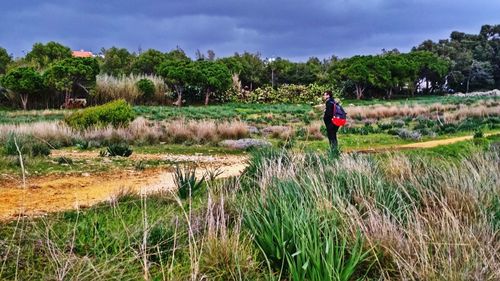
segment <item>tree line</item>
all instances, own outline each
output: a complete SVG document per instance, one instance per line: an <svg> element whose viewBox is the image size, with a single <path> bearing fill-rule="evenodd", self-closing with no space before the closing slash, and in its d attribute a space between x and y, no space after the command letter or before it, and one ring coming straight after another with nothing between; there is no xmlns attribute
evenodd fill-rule
<svg viewBox="0 0 500 281"><path fill-rule="evenodd" d="M215 53L210 50L205 55L198 50L194 59L190 58L182 49L178 48L166 53L152 49L134 54L123 48L114 47L107 49L101 49L101 55L93 58L73 58L69 48L56 42L34 43L32 50L23 57L14 59L4 48L0 48L0 91L17 95L24 109L28 107L28 98L32 96L39 102L43 99L48 106L61 99L68 100L75 92L91 94L97 73L116 76L134 74L160 75L176 96L176 104L180 105L185 94L196 91L202 94L205 105L214 98L222 100L231 88L251 92L258 88L272 87L276 89L285 85L308 85L315 84L332 88L344 95L359 98L380 97L391 98L395 95L413 95L422 93L463 92L500 88L500 25L484 25L478 34L467 34L456 31L452 32L449 38L435 42L428 40L415 47L408 53L401 53L396 49L388 51L384 50L379 55L360 55L341 59L335 56L321 60L313 56L305 62L294 62L284 58L264 58L258 53L236 53L230 57L216 58Z"/></svg>

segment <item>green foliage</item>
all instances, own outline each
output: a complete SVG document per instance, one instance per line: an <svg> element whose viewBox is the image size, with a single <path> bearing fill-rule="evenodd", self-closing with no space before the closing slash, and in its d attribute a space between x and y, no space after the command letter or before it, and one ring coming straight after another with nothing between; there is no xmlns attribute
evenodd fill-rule
<svg viewBox="0 0 500 281"><path fill-rule="evenodd" d="M176 90L178 101L177 99L177 104L179 107L182 103L182 96L184 89L198 79L199 75L199 71L195 68L193 62L188 58L184 59L168 59L163 62L157 69L157 73L164 78L166 83L172 88Z"/></svg>
<svg viewBox="0 0 500 281"><path fill-rule="evenodd" d="M322 93L330 89L328 86L323 86L316 84L310 84L306 86L302 85L292 85L284 84L275 89L269 86L256 89L249 94L243 101L251 103L290 103L301 104L299 103L308 104L316 104L320 102Z"/></svg>
<svg viewBox="0 0 500 281"><path fill-rule="evenodd" d="M72 91L75 87L81 88L86 91L89 92L87 88L95 85L96 80L96 76L99 72L99 66L97 60L93 58L69 58L57 62L53 64L44 72L43 77L45 84L55 90L66 94L66 100L69 98Z"/></svg>
<svg viewBox="0 0 500 281"><path fill-rule="evenodd" d="M101 67L101 71L107 74L116 76L123 75L127 75L131 73L131 69L134 59L134 55L130 53L127 49L123 48L111 47L112 48L102 50L104 57Z"/></svg>
<svg viewBox="0 0 500 281"><path fill-rule="evenodd" d="M117 156L128 157L132 154L133 150L130 148L128 144L122 143L114 143L116 144L112 144L107 147L107 155L112 157Z"/></svg>
<svg viewBox="0 0 500 281"><path fill-rule="evenodd" d="M6 49L1 47L0 48L0 75L5 73L7 69L7 67L12 61L12 57L8 54Z"/></svg>
<svg viewBox="0 0 500 281"><path fill-rule="evenodd" d="M34 44L31 51L26 55L26 60L36 65L37 69L43 69L51 64L51 63L71 57L72 56L71 49L58 43L53 41L52 41L45 44L39 43Z"/></svg>
<svg viewBox="0 0 500 281"><path fill-rule="evenodd" d="M146 78L142 78L144 79L141 79L136 82L136 86L142 94L145 99L148 100L152 98L155 92L155 87L154 83L150 80Z"/></svg>
<svg viewBox="0 0 500 281"><path fill-rule="evenodd" d="M152 75L156 74L156 69L161 63L165 59L165 55L161 52L157 50L153 49L148 49L148 50L140 54L134 61L132 65L132 72L136 74L141 74Z"/></svg>
<svg viewBox="0 0 500 281"><path fill-rule="evenodd" d="M277 182L270 188L264 197L257 195L251 197L244 209L245 224L249 229L258 245L275 270L284 268L289 280L351 280L363 270L363 263L369 255L369 251L363 250L363 241L358 237L353 245L348 245L348 241L339 231L339 220L333 212L326 214L315 206L313 195L309 192L301 188L299 183L290 180Z"/></svg>
<svg viewBox="0 0 500 281"><path fill-rule="evenodd" d="M58 157L56 161L57 161L57 163L61 165L64 164L71 165L73 164L73 160L72 159L67 157L61 156L62 157Z"/></svg>
<svg viewBox="0 0 500 281"><path fill-rule="evenodd" d="M204 60L200 61L196 61L194 66L199 74L195 83L198 86L205 92L205 105L209 104L209 99L210 95L214 95L220 100L226 100L227 98L223 96L227 91L230 87L232 83L231 76L229 69L223 64L219 62L209 61Z"/></svg>
<svg viewBox="0 0 500 281"><path fill-rule="evenodd" d="M177 191L178 195L181 199L186 199L193 196L201 190L205 181L205 177L201 177L200 179L197 179L196 174L196 168L187 167L183 170L177 165L174 176L174 180L177 187Z"/></svg>
<svg viewBox="0 0 500 281"><path fill-rule="evenodd" d="M131 106L125 100L118 100L99 106L91 107L75 112L65 117L65 121L71 128L82 130L91 127L104 127L111 125L114 127L126 127L135 117L135 113Z"/></svg>
<svg viewBox="0 0 500 281"><path fill-rule="evenodd" d="M473 138L475 139L479 138L483 138L484 137L484 133L480 130L478 130L474 132Z"/></svg>
<svg viewBox="0 0 500 281"><path fill-rule="evenodd" d="M2 86L13 92L20 97L21 102L24 110L27 110L28 97L32 96L38 93L42 90L44 86L42 76L31 67L19 67L8 72L5 76L1 77L1 81Z"/></svg>
<svg viewBox="0 0 500 281"><path fill-rule="evenodd" d="M48 156L51 152L50 147L46 143L27 135L17 135L13 133L9 133L3 147L3 152L5 155L18 156L19 154L18 149L17 151L16 142L20 151L23 156L28 156L32 157L41 156Z"/></svg>
<svg viewBox="0 0 500 281"><path fill-rule="evenodd" d="M354 85L357 100L361 98L365 95L365 90L369 89L372 93L383 92L377 96L384 96L390 99L394 91L400 91L404 88L407 88L407 94L414 95L419 81L424 80L428 81L432 88L428 90L440 89L444 84L444 77L448 72L449 66L448 62L429 52L424 51L412 52L414 53L402 54L393 52L375 56L356 56L345 59L336 64L332 68L332 74L336 79L345 84L350 83Z"/></svg>
<svg viewBox="0 0 500 281"><path fill-rule="evenodd" d="M500 42L498 39L500 32L500 25L485 25L481 27L480 35L470 34L466 34L462 32L453 31L448 40L439 40L437 43L430 40L425 41L413 49L413 51L426 51L431 52L436 55L449 61L450 69L448 77L448 86L454 91L467 92L471 90L483 90L496 88L500 88L500 68L494 67L500 63L500 56L497 55L500 48Z"/></svg>

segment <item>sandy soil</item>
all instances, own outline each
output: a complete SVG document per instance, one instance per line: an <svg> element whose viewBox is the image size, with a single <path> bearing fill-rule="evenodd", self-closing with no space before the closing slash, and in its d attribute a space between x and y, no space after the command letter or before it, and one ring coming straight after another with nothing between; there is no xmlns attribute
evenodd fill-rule
<svg viewBox="0 0 500 281"><path fill-rule="evenodd" d="M34 216L43 215L49 212L53 212L88 207L104 201L112 201L117 195L124 191L131 191L142 194L160 191L172 190L175 186L173 179L173 171L155 168L142 171L126 170L92 174L84 173L77 175L52 175L30 178L24 187L20 179L3 181L0 185L0 220L9 220L19 215ZM191 161L202 166L196 170L199 177L207 171L219 168L224 172L218 178L235 176L240 175L246 166L246 158L242 156L221 156L217 157L177 155L175 159L183 159L180 161ZM168 157L164 155L162 159Z"/></svg>
<svg viewBox="0 0 500 281"><path fill-rule="evenodd" d="M172 190L175 186L172 171L156 168L142 171L128 170L123 170L93 174L83 173L79 175L52 175L30 178L24 187L20 179L8 179L0 184L0 220L7 220L15 218L19 215L36 216L52 212L88 207L104 201L112 201L120 193L127 190L143 194L160 191ZM195 163L201 167L197 171L199 177L208 170L217 167L223 171L222 178L240 175L246 166L246 157L233 155L221 156L186 155L148 154L137 154L130 156L134 159L162 159L176 161L187 161ZM472 135L447 139L429 141L376 149L369 149L356 152L377 152L406 149L427 148L444 145L466 140L472 139ZM66 156L72 158L97 158L97 152L57 151L53 152L52 157Z"/></svg>

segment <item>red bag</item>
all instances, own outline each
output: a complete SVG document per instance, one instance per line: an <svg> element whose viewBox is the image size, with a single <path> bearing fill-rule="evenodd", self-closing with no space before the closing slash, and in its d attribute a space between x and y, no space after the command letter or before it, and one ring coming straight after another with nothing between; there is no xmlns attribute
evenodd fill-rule
<svg viewBox="0 0 500 281"><path fill-rule="evenodd" d="M336 126L340 127L345 125L346 123L346 119L344 119L337 117L333 117L332 119L332 123Z"/></svg>
<svg viewBox="0 0 500 281"><path fill-rule="evenodd" d="M337 107L340 106L335 103L334 102L333 109L333 113L334 117L331 119L333 125L340 127L345 125L347 120L346 119L346 114L342 107L339 111L338 113L337 111Z"/></svg>

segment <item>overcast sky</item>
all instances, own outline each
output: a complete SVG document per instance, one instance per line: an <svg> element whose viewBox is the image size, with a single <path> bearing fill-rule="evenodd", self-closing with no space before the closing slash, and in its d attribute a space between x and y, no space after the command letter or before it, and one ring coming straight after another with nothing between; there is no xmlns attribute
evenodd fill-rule
<svg viewBox="0 0 500 281"><path fill-rule="evenodd" d="M260 52L263 57L283 57L298 61L313 56L324 58L333 54L342 57L358 54L377 54L382 48L389 49L396 48L405 52L427 39L437 40L447 38L453 30L477 34L482 24L500 24L500 0L494 0L270 0L157 0L153 1L117 0L7 0L2 3L0 13L0 45L16 56L20 56L29 51L34 42L56 41L75 49L83 49L97 52L103 47L108 48L112 46L125 47L131 51L152 48L166 52L179 46L192 58L198 48L203 53L212 48L218 57L231 55L243 51Z"/></svg>

